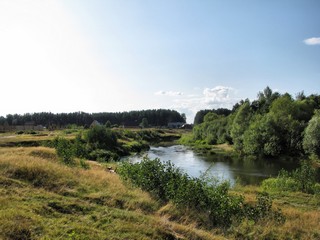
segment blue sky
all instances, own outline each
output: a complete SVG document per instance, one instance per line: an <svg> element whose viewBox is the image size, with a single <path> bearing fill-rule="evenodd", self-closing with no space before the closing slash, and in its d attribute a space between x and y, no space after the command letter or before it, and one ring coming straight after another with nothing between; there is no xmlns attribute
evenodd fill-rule
<svg viewBox="0 0 320 240"><path fill-rule="evenodd" d="M198 110L223 107L230 108L241 99L255 99L258 92L268 86L281 93L289 92L292 96L302 91L307 95L320 92L320 0L271 0L267 1L239 0L172 0L168 1L132 0L47 0L0 0L0 76L2 88L0 115L43 111L60 112L84 111L89 112L107 112L162 108L174 109L186 114L190 123Z"/></svg>

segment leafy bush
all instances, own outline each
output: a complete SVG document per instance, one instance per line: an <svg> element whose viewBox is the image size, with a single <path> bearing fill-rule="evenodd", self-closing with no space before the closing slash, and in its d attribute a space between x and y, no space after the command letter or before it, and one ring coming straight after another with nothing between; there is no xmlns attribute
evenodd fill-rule
<svg viewBox="0 0 320 240"><path fill-rule="evenodd" d="M82 138L81 133L78 133L74 141L73 147L74 149L74 153L76 157L82 158L86 158L88 157L88 153L86 145L86 143Z"/></svg>
<svg viewBox="0 0 320 240"><path fill-rule="evenodd" d="M102 162L106 162L119 160L119 156L115 153L111 151L102 149L96 149L89 153L89 158L93 160L96 160Z"/></svg>
<svg viewBox="0 0 320 240"><path fill-rule="evenodd" d="M117 145L117 138L114 132L113 132L109 129L103 126L98 126L98 125L89 129L86 136L86 140L92 149L111 149Z"/></svg>
<svg viewBox="0 0 320 240"><path fill-rule="evenodd" d="M307 128L306 126L303 142L303 147L306 152L310 154L314 154L319 157L320 155L320 110L316 110L314 115L310 121L309 122Z"/></svg>
<svg viewBox="0 0 320 240"><path fill-rule="evenodd" d="M283 224L286 220L280 209L274 210L272 210L272 200L269 195L269 194L265 192L262 192L257 194L256 199L256 203L252 205L248 204L244 204L243 215L243 216L252 221L256 222L262 219L266 218L271 219L275 221L279 224Z"/></svg>
<svg viewBox="0 0 320 240"><path fill-rule="evenodd" d="M271 178L267 179L262 182L262 188L267 191L298 191L299 189L297 182L294 179L290 177L278 177L276 178Z"/></svg>
<svg viewBox="0 0 320 240"><path fill-rule="evenodd" d="M67 165L73 165L75 164L74 155L74 151L72 143L68 140L64 138L56 138L55 143L55 148L58 156L63 163Z"/></svg>
<svg viewBox="0 0 320 240"><path fill-rule="evenodd" d="M138 131L137 134L138 135L138 139L150 142L151 141L157 140L159 137L159 133L158 133L154 131L146 130L141 130L143 131Z"/></svg>
<svg viewBox="0 0 320 240"><path fill-rule="evenodd" d="M301 166L293 172L292 177L298 182L300 191L308 193L313 193L313 188L316 182L316 172L311 163L312 162L306 161L302 161L301 164Z"/></svg>
<svg viewBox="0 0 320 240"><path fill-rule="evenodd" d="M138 141L140 142L134 141L133 142L126 145L127 147L126 151L127 150L129 152L140 152L145 150L149 150L150 148L150 146L144 142Z"/></svg>
<svg viewBox="0 0 320 240"><path fill-rule="evenodd" d="M264 180L262 184L263 189L271 191L301 191L307 193L315 193L317 188L316 177L316 172L309 161L302 161L299 168L294 171L290 173L284 170L280 171L277 178L272 178Z"/></svg>
<svg viewBox="0 0 320 240"><path fill-rule="evenodd" d="M320 183L316 183L313 187L314 194L320 195Z"/></svg>
<svg viewBox="0 0 320 240"><path fill-rule="evenodd" d="M117 171L124 180L129 180L132 184L141 188L149 192L164 202L171 201L179 208L194 210L197 214L202 216L200 220L205 222L209 221L214 226L222 226L226 227L230 225L234 219L240 219L247 217L259 219L272 212L271 209L272 200L266 197L259 198L257 206L246 205L246 208L243 208L243 197L239 196L233 196L228 194L230 184L227 182L220 183L216 181L212 183L208 182L205 178L196 178L190 177L177 168L170 162L163 163L158 159L151 160L145 157L140 163L132 164L128 162L124 162ZM248 208L253 214L248 214Z"/></svg>

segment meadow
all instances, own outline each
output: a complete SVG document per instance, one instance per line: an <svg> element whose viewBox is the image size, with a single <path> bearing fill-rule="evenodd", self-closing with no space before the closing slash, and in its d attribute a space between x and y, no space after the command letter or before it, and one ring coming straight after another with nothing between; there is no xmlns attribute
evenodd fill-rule
<svg viewBox="0 0 320 240"><path fill-rule="evenodd" d="M229 196L243 196L243 204L250 206L264 206L259 204L257 196L266 190L272 202L272 211L281 213L284 217L280 223L277 219L263 216L259 219L249 218L243 218L240 222L233 218L231 224L227 226L216 226L203 220L203 215L190 206L186 208L169 199L164 200L147 190L142 190L136 185L124 180L119 175L108 171L108 166L117 169L121 166L116 162L101 162L86 160L86 169L81 164L81 160L77 158L72 166L67 165L58 157L55 149L43 146L29 146L19 145L19 141L41 142L53 139L62 132L52 132L45 136L42 132L38 136L27 134L22 135L12 134L2 134L0 140L1 145L0 152L0 239L320 239L320 196L316 194L310 194L297 191L278 191L265 189L261 186L245 186L237 185L228 191ZM64 133L67 138L74 138L76 133ZM16 146L6 146L9 142L15 142Z"/></svg>

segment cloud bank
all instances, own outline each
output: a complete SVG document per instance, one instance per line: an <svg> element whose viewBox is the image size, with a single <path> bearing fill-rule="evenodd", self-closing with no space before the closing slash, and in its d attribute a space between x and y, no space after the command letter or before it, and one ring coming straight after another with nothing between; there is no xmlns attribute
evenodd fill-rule
<svg viewBox="0 0 320 240"><path fill-rule="evenodd" d="M305 39L304 42L305 44L310 45L320 45L320 37L313 37L311 38Z"/></svg>
<svg viewBox="0 0 320 240"><path fill-rule="evenodd" d="M155 93L155 95L159 95L172 96L180 96L184 94L182 92L172 91L159 91Z"/></svg>
<svg viewBox="0 0 320 240"><path fill-rule="evenodd" d="M172 102L171 108L175 109L182 113L185 113L187 117L187 122L193 123L194 117L196 113L200 110L209 109L226 108L231 109L235 103L237 103L240 99L236 96L237 90L233 88L225 86L217 86L212 88L204 88L201 93L195 94L193 93L189 95L185 95L181 97L173 99L173 104ZM168 95L175 96L171 94L174 92L157 92L156 95L160 95L164 96ZM179 93L178 91L174 93ZM178 96L179 94L174 95Z"/></svg>

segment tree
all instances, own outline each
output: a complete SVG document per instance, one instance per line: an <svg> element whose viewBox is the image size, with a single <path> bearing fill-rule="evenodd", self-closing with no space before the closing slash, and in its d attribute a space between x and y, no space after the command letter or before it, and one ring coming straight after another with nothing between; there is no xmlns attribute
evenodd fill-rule
<svg viewBox="0 0 320 240"><path fill-rule="evenodd" d="M138 125L142 128L147 128L149 126L148 121L148 119L147 118L143 118L140 124Z"/></svg>
<svg viewBox="0 0 320 240"><path fill-rule="evenodd" d="M286 93L282 96L276 99L271 105L269 114L272 118L274 122L275 126L276 133L280 141L277 143L281 150L281 154L286 154L290 155L295 156L301 152L302 148L302 135L304 127L304 124L298 120L299 118L299 111L297 103L294 101L290 95Z"/></svg>
<svg viewBox="0 0 320 240"><path fill-rule="evenodd" d="M230 135L231 133L232 140L234 144L235 149L239 150L241 151L243 147L243 135L250 123L250 121L252 114L250 110L250 105L249 101L246 101L237 111L234 119L232 125Z"/></svg>
<svg viewBox="0 0 320 240"><path fill-rule="evenodd" d="M273 92L271 88L268 85L263 91L258 93L258 100L254 101L253 100L252 106L256 112L257 111L263 114L269 112L269 109L273 101L279 97L280 97L280 94L277 92Z"/></svg>
<svg viewBox="0 0 320 240"><path fill-rule="evenodd" d="M105 124L106 129L107 128L111 128L112 125L110 121L108 120Z"/></svg>
<svg viewBox="0 0 320 240"><path fill-rule="evenodd" d="M181 115L182 119L183 117L184 123L186 123L187 118L185 113L182 113Z"/></svg>
<svg viewBox="0 0 320 240"><path fill-rule="evenodd" d="M115 134L109 129L108 130L105 126L97 125L95 126L94 126L87 132L86 139L89 145L92 149L110 149L117 145L117 138Z"/></svg>
<svg viewBox="0 0 320 240"><path fill-rule="evenodd" d="M316 110L314 115L309 122L307 127L306 128L303 140L303 147L306 153L311 154L313 154L319 157L320 155L320 110Z"/></svg>
<svg viewBox="0 0 320 240"><path fill-rule="evenodd" d="M261 115L256 116L254 121L250 125L248 129L244 134L243 141L243 146L245 154L257 155L261 154L265 156L277 156L281 153L280 142L280 138L278 135L274 121L270 115L271 114Z"/></svg>

